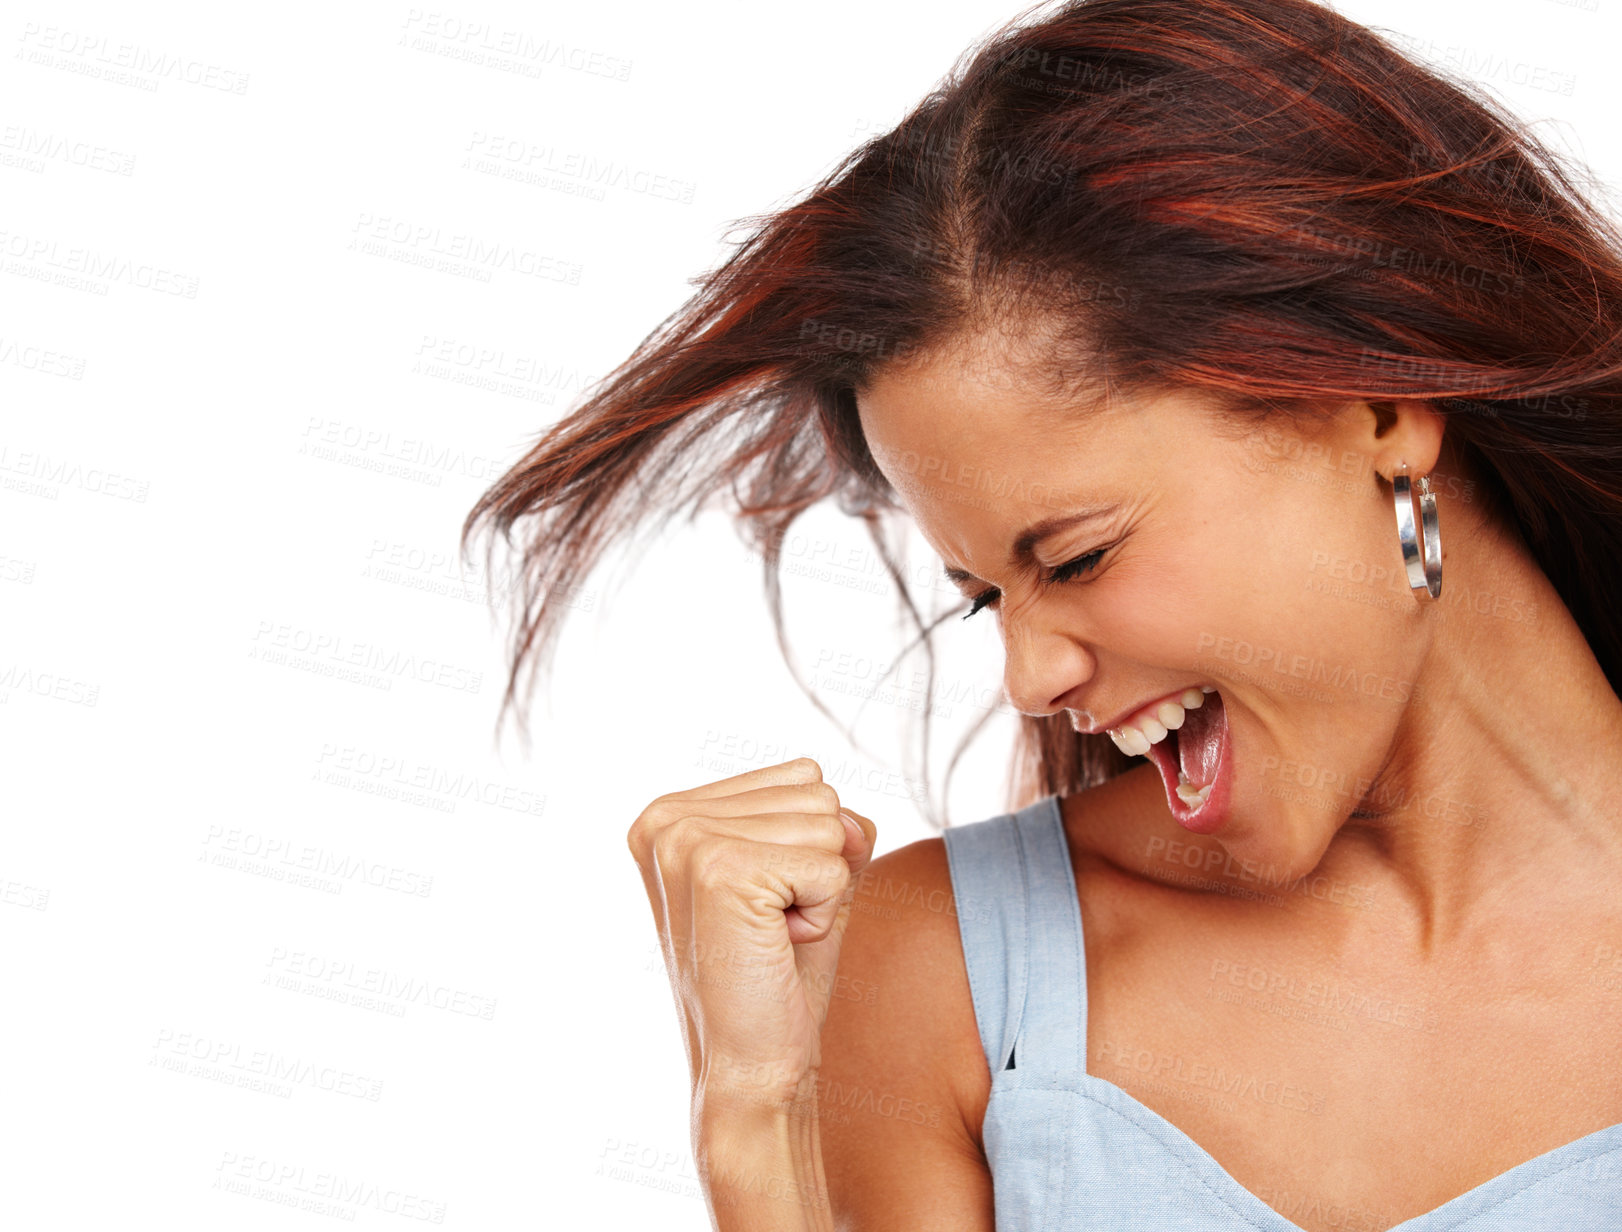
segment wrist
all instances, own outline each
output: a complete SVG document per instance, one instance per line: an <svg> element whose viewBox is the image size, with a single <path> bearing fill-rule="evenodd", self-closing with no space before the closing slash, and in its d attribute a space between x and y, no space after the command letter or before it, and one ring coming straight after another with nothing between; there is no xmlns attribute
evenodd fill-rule
<svg viewBox="0 0 1622 1232"><path fill-rule="evenodd" d="M768 1123L780 1115L805 1116L814 1113L819 1079L818 1069L800 1070L740 1061L722 1054L713 1054L707 1057L698 1079L693 1086L693 1106L696 1116L713 1115L729 1122L749 1122Z"/></svg>
<svg viewBox="0 0 1622 1232"><path fill-rule="evenodd" d="M761 1099L758 1092L740 1094L728 1089L702 1091L695 1098L693 1112L695 1160L720 1232L773 1229L831 1229L832 1223L822 1163L813 1074L806 1078L798 1098L774 1102Z"/></svg>

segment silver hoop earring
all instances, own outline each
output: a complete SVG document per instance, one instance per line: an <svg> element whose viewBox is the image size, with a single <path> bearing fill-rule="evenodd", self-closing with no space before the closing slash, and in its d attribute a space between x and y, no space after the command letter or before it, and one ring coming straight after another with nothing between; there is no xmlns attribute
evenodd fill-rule
<svg viewBox="0 0 1622 1232"><path fill-rule="evenodd" d="M1395 508L1403 560L1413 595L1421 602L1439 599L1442 581L1442 567L1436 499L1426 475L1417 479L1420 509L1417 528L1414 512L1413 493L1407 463L1399 461L1392 480Z"/></svg>

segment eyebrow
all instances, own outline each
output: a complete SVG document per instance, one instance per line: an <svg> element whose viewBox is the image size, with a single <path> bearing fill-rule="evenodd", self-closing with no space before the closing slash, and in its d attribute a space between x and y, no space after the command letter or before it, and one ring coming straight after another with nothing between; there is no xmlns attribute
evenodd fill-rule
<svg viewBox="0 0 1622 1232"><path fill-rule="evenodd" d="M1016 537L1008 561L1009 569L1017 569L1033 564L1033 549L1046 538L1077 525L1104 517L1120 508L1117 503L1096 508L1048 517L1029 526ZM955 584L983 581L965 570L946 566L943 575Z"/></svg>

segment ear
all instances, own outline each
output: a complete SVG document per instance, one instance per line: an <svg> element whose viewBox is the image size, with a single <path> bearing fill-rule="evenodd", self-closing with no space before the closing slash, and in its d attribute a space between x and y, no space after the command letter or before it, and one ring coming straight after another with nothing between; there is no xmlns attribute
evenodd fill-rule
<svg viewBox="0 0 1622 1232"><path fill-rule="evenodd" d="M1373 469L1388 482L1392 480L1399 463L1405 463L1414 478L1430 474L1436 466L1442 451L1445 419L1429 402L1410 400L1363 402L1361 412L1355 415L1356 448L1371 460Z"/></svg>

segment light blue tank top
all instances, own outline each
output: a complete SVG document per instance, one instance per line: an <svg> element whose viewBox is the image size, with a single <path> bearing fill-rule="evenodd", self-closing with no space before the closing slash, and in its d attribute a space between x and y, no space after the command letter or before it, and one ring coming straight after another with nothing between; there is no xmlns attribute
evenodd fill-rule
<svg viewBox="0 0 1622 1232"><path fill-rule="evenodd" d="M997 1232L1302 1232L1302 1228L1243 1187L1188 1135L1117 1085L1086 1072L1086 971L1079 899L1057 795L1048 796L1022 810L943 831L976 1020L992 1079L982 1136L992 1176ZM1622 1232L1622 1122L1535 1157L1421 1215L1390 1227L1395 1232ZM1380 1197L1373 1193L1361 1215L1349 1208L1320 1207L1313 1216L1359 1232L1387 1232L1368 1220Z"/></svg>

